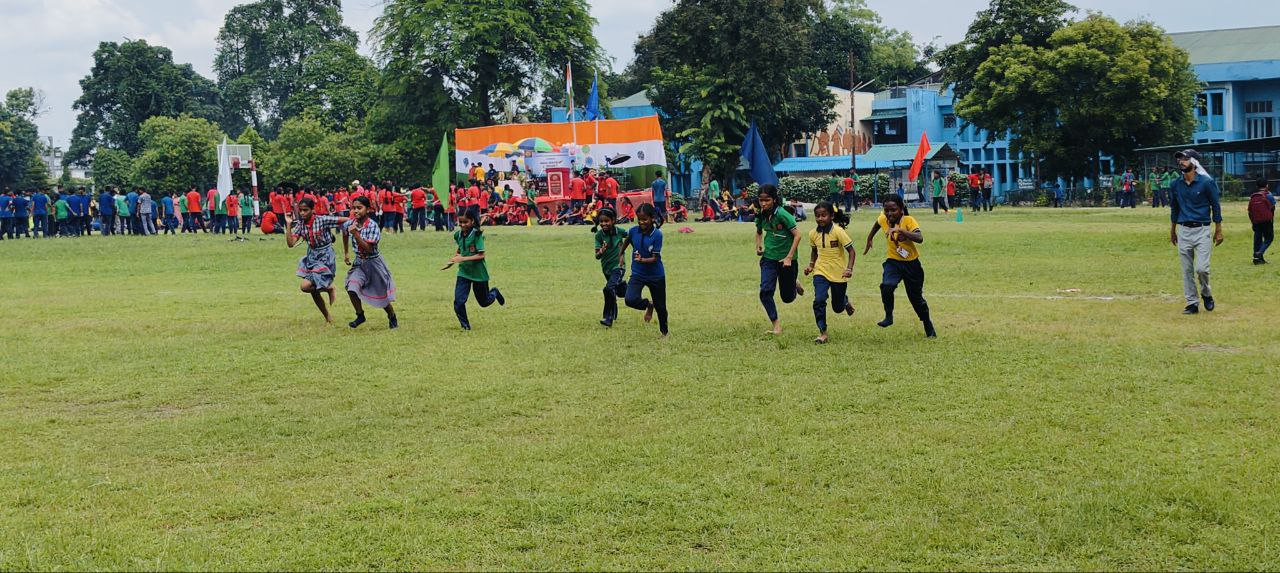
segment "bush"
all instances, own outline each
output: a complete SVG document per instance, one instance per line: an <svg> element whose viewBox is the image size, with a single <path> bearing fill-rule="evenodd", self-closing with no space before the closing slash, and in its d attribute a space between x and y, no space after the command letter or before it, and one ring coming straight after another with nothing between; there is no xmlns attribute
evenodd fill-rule
<svg viewBox="0 0 1280 573"><path fill-rule="evenodd" d="M804 203L817 203L829 199L828 177L782 177L779 182L779 189L783 197L787 200L794 198ZM869 197L875 194L883 194L890 191L890 179L886 174L859 175L857 189L860 196ZM756 188L754 184L748 188L753 195Z"/></svg>

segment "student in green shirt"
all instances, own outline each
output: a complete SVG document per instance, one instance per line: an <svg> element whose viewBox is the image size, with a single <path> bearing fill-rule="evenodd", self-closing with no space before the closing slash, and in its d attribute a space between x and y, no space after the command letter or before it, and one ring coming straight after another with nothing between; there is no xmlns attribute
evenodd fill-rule
<svg viewBox="0 0 1280 573"><path fill-rule="evenodd" d="M758 196L761 212L756 218L756 252L760 259L760 285L759 298L772 324L771 334L781 334L782 330L773 296L776 289L780 291L780 298L785 305L793 302L798 294L803 295L803 289L798 281L798 270L794 257L801 238L794 216L783 207L777 188L771 184L760 185Z"/></svg>
<svg viewBox="0 0 1280 573"><path fill-rule="evenodd" d="M949 208L945 191L944 178L935 172L932 177L930 185L932 190L933 210L936 215L938 211L940 205L944 212L949 212Z"/></svg>
<svg viewBox="0 0 1280 573"><path fill-rule="evenodd" d="M68 202L61 196L57 196L59 197L55 204L55 212L56 232L58 236L66 236L70 234L70 230L67 226L70 210Z"/></svg>
<svg viewBox="0 0 1280 573"><path fill-rule="evenodd" d="M131 213L124 193L115 195L116 212L119 223L116 228L117 234L123 234L126 229L133 231L126 222L130 220Z"/></svg>
<svg viewBox="0 0 1280 573"><path fill-rule="evenodd" d="M240 220L241 232L245 234L249 234L251 229L254 215L254 200L250 193L241 193L239 201L240 209ZM233 220L232 225L236 224Z"/></svg>
<svg viewBox="0 0 1280 573"><path fill-rule="evenodd" d="M840 189L842 181L836 173L832 173L828 181L828 195L827 200L833 204L839 203L840 197Z"/></svg>
<svg viewBox="0 0 1280 573"><path fill-rule="evenodd" d="M229 232L230 228L227 218L227 213L225 200L219 192L215 197L214 224L213 233L218 234Z"/></svg>
<svg viewBox="0 0 1280 573"><path fill-rule="evenodd" d="M500 305L505 305L505 299L498 289L489 287L489 274L487 268L483 232L479 228L479 213L477 207L472 206L458 214L458 228L454 233L454 238L457 245L457 252L441 270L446 270L456 264L458 266L454 297L454 310L463 330L471 330L466 308L469 295L473 291L481 308L487 307L496 302Z"/></svg>
<svg viewBox="0 0 1280 573"><path fill-rule="evenodd" d="M622 247L626 237L626 232L616 227L617 214L612 207L603 207L597 212L596 225L592 230L595 234L595 258L599 260L606 282L603 289L604 301L603 317L599 324L610 328L618 316L617 298L625 295L626 286L623 282L625 271L621 263Z"/></svg>

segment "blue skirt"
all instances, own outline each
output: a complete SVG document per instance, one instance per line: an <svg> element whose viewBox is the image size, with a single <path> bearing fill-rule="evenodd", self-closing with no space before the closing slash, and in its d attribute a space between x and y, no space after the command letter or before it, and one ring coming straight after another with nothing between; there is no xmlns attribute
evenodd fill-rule
<svg viewBox="0 0 1280 573"><path fill-rule="evenodd" d="M317 250L308 249L307 253L299 261L296 275L311 282L318 289L327 289L332 285L336 274L336 257L334 249L330 245Z"/></svg>

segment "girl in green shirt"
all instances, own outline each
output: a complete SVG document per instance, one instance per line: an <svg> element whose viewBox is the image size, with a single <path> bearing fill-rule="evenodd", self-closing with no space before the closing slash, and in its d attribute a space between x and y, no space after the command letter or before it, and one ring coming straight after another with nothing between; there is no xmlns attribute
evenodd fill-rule
<svg viewBox="0 0 1280 573"><path fill-rule="evenodd" d="M487 307L496 302L500 305L505 305L505 299L498 289L489 287L489 274L487 268L483 233L479 228L479 213L477 207L473 206L458 214L458 228L454 233L454 238L457 245L457 252L441 270L446 270L457 264L458 268L454 296L454 310L463 330L471 330L466 308L469 295L473 291L481 308Z"/></svg>
<svg viewBox="0 0 1280 573"><path fill-rule="evenodd" d="M782 331L774 299L774 292L779 289L782 302L788 304L794 301L798 294L803 295L803 289L798 281L797 267L794 262L794 257L801 238L794 216L782 206L779 193L773 184L760 185L758 195L761 211L756 220L756 253L760 258L760 283L759 298L772 324L770 334L780 335Z"/></svg>
<svg viewBox="0 0 1280 573"><path fill-rule="evenodd" d="M625 296L626 286L623 280L625 272L621 262L622 247L627 234L616 227L617 214L612 207L603 207L597 212L596 225L592 230L595 234L595 258L600 261L606 283L603 289L604 303L603 317L600 324L606 327L611 327L618 314L617 297Z"/></svg>

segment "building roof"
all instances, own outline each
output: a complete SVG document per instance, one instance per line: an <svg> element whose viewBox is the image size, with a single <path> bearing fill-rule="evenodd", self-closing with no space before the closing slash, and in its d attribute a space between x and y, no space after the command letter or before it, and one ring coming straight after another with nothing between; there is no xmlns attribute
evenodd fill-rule
<svg viewBox="0 0 1280 573"><path fill-rule="evenodd" d="M643 90L625 98L611 101L609 105L611 108L626 107L651 106L651 102L647 96L646 91Z"/></svg>
<svg viewBox="0 0 1280 573"><path fill-rule="evenodd" d="M1202 153L1225 152L1268 153L1280 151L1280 136L1207 143L1188 143L1176 145L1136 149L1136 151L1142 153L1156 154L1165 153L1169 154L1186 149L1192 149Z"/></svg>
<svg viewBox="0 0 1280 573"><path fill-rule="evenodd" d="M851 157L847 155L829 156L793 157L784 159L774 166L775 171L781 173L827 173L848 171L851 164ZM859 155L857 165L859 170L868 169L887 169L892 168L892 164L887 162L881 163L867 161L864 155Z"/></svg>
<svg viewBox="0 0 1280 573"><path fill-rule="evenodd" d="M874 145L866 154L859 157L859 167L863 158L868 162L885 162L889 163L912 162L916 154L919 145L912 143L904 144L882 144ZM930 150L926 156L925 160L959 160L960 156L948 143L933 144Z"/></svg>
<svg viewBox="0 0 1280 573"><path fill-rule="evenodd" d="M1280 59L1280 25L1260 27L1175 33L1167 34L1175 44L1189 52L1191 65L1274 60Z"/></svg>

